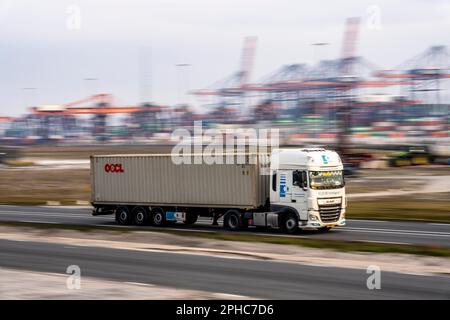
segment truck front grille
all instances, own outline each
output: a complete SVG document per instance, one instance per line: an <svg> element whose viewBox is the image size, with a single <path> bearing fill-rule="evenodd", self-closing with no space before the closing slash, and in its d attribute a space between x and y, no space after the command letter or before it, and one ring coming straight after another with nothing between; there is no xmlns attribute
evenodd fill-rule
<svg viewBox="0 0 450 320"><path fill-rule="evenodd" d="M338 221L340 216L341 208L340 204L338 205L332 204L334 205L319 205L319 211L322 222L326 223Z"/></svg>

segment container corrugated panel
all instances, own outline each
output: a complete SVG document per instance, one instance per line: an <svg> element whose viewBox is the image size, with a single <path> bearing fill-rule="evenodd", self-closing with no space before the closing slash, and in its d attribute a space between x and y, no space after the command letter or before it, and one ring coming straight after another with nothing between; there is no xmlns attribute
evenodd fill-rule
<svg viewBox="0 0 450 320"><path fill-rule="evenodd" d="M95 156L91 157L92 202L97 203L139 204L180 206L255 208L264 205L269 195L269 177L261 170L264 163L258 155L254 154L246 156L246 164L175 164L170 155L129 155ZM255 164L248 160L253 156ZM115 166L113 170L107 170L109 166Z"/></svg>

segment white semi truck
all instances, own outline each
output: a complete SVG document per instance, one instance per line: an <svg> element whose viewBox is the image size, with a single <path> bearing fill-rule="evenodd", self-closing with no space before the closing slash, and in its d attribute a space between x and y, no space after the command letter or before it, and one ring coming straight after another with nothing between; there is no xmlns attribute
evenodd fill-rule
<svg viewBox="0 0 450 320"><path fill-rule="evenodd" d="M249 226L279 228L288 233L294 233L298 228L323 230L327 231L333 227L345 225L346 196L342 161L336 152L319 148L304 148L302 149L274 149L271 154L261 154L229 155L218 163L180 163L169 154L91 156L91 174L93 215L114 214L117 222L123 225L129 224L162 226L179 222L187 224L195 223L199 216L213 217L213 225L223 216L223 226L229 230L242 230Z"/></svg>

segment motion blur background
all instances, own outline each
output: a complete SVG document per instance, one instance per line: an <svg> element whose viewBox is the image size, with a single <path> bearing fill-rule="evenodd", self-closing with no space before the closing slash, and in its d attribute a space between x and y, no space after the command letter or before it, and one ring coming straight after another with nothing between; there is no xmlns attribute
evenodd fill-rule
<svg viewBox="0 0 450 320"><path fill-rule="evenodd" d="M175 128L191 129L194 121L201 120L204 128L279 128L281 146L322 146L338 150L345 161L349 193L367 193L366 202L380 196L405 195L405 207L396 212L418 219L448 220L447 210L450 187L446 181L450 162L449 113L450 58L448 44L450 5L447 1L347 1L343 4L322 1L306 4L294 1L135 1L67 1L31 3L27 1L2 1L0 9L0 62L2 66L0 77L0 151L1 203L38 204L54 201L65 203L86 203L89 199L88 157L92 154L118 152L123 153L168 152L176 142L170 135ZM412 193L422 194L429 204L416 217L412 213L418 206L408 196ZM358 202L349 211L350 216L366 216L369 205L363 205L358 213ZM396 217L388 203L387 213L373 212L374 217ZM393 182L386 186L386 175Z"/></svg>

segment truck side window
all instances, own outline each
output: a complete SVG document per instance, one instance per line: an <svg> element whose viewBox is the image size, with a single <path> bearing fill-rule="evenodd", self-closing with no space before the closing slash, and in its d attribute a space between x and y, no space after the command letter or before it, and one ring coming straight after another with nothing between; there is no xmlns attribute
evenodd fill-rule
<svg viewBox="0 0 450 320"><path fill-rule="evenodd" d="M277 181L277 174L275 171L272 176L272 190L275 191L276 191Z"/></svg>
<svg viewBox="0 0 450 320"><path fill-rule="evenodd" d="M292 182L294 186L302 187L302 176L300 171L296 170L294 171L293 172L293 177Z"/></svg>
<svg viewBox="0 0 450 320"><path fill-rule="evenodd" d="M304 171L300 171L297 170L293 171L293 179L292 179L294 187L295 186L297 186L301 188L306 188L307 186L307 181L306 172Z"/></svg>

